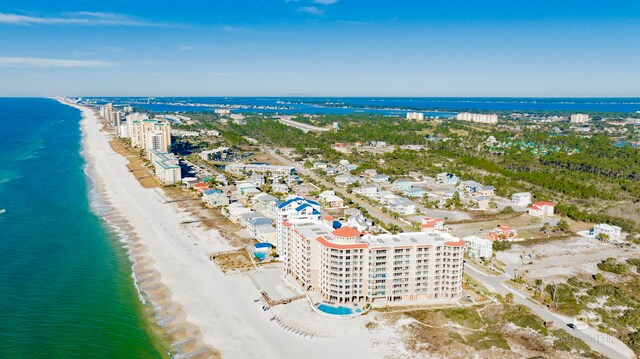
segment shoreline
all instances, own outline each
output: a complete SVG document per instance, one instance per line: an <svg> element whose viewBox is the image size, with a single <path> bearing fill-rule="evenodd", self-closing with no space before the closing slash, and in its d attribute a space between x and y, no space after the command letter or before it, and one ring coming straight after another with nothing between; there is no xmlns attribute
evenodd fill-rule
<svg viewBox="0 0 640 359"><path fill-rule="evenodd" d="M80 124L82 133L81 146L81 155L85 161L85 174L88 178L89 186L89 198L92 210L95 214L102 218L107 227L114 235L126 251L131 267L131 276L139 299L144 310L142 314L148 317L150 324L147 330L160 341L160 349L155 345L155 350L164 349L168 351L159 353L164 356L179 357L185 355L191 358L220 358L220 354L214 349L204 344L199 328L186 320L186 314L181 305L171 299L172 295L170 289L162 282L160 274L154 266L155 262L149 253L148 248L136 232L134 227L109 199L108 192L103 179L97 172L96 161L88 145L88 135L87 123L92 120L99 124L94 111L88 108L55 99L61 103L75 108L81 111L82 119Z"/></svg>
<svg viewBox="0 0 640 359"><path fill-rule="evenodd" d="M141 290L141 300L149 302L154 309L153 320L162 328L172 343L172 353L177 357L202 358L273 358L292 357L323 358L328 356L341 357L387 357L399 348L392 348L399 340L394 329L370 331L364 325L375 318L360 318L347 322L320 316L312 311L306 302L300 301L264 312L259 301L260 292L252 283L251 275L239 275L227 276L208 259L211 253L235 249L215 230L207 230L196 223L188 224L195 218L174 203L170 203L161 188L143 188L127 168L127 158L115 152L109 145L110 134L101 130L102 126L93 110L81 105L67 103L58 99L62 103L81 110L83 155L87 162L87 170L97 193L111 208L101 215L115 231L129 236L119 236L130 254L135 285ZM300 328L305 330L315 335L301 335Z"/></svg>

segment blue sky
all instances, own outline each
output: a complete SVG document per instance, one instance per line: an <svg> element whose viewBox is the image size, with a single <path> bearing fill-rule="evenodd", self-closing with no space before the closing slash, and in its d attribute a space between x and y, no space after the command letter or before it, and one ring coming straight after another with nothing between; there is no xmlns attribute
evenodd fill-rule
<svg viewBox="0 0 640 359"><path fill-rule="evenodd" d="M561 1L431 1L266 0L207 1L191 0L31 1L5 0L0 3L0 96L82 95L87 96L447 96L535 96L541 97L640 96L640 1Z"/></svg>

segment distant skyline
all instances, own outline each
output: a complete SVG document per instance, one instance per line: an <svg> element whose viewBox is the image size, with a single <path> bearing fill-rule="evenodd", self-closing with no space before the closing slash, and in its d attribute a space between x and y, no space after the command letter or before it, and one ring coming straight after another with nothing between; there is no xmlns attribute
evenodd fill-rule
<svg viewBox="0 0 640 359"><path fill-rule="evenodd" d="M461 1L450 3L439 1L290 0L234 1L126 1L92 2L73 0L61 2L8 0L0 3L0 96L413 96L512 97L640 97L640 1L542 1L524 3L515 1Z"/></svg>

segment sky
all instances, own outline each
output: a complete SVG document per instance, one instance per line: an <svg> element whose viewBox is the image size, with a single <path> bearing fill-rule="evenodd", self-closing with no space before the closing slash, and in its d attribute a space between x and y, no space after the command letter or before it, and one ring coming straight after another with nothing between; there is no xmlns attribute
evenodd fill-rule
<svg viewBox="0 0 640 359"><path fill-rule="evenodd" d="M391 96L640 97L640 1L498 0L474 1L452 0L228 0L166 0L55 1L3 0L0 4L0 96Z"/></svg>

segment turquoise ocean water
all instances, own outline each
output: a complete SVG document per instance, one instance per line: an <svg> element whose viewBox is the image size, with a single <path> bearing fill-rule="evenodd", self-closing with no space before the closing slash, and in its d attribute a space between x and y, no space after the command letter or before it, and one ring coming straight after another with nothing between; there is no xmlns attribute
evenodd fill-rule
<svg viewBox="0 0 640 359"><path fill-rule="evenodd" d="M132 280L130 266L126 251L97 215L92 210L91 203L96 200L90 193L91 185L84 172L85 163L81 155L80 111L50 99L0 98L0 208L7 212L0 214L0 358L159 358L162 351L154 340Z"/></svg>

